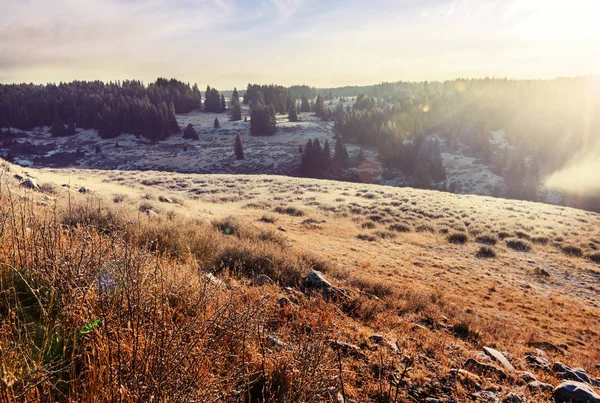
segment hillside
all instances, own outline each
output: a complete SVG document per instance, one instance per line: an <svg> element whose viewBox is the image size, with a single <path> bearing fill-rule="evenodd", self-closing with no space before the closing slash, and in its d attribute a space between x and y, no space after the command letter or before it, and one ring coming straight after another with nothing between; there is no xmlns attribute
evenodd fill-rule
<svg viewBox="0 0 600 403"><path fill-rule="evenodd" d="M600 375L600 214L536 203L395 187L262 175L215 175L83 169L36 169L4 164L0 187L2 313L7 314L0 337L4 395L7 401L33 400L94 401L114 400L233 401L407 401L452 402L475 401L545 402L564 379L582 380L598 388ZM36 190L18 185L32 176ZM532 385L533 378L553 386Z"/></svg>

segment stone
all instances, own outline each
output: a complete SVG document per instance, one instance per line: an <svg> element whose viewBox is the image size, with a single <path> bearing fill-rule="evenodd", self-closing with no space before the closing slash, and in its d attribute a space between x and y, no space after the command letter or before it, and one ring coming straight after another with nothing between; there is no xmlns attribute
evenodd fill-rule
<svg viewBox="0 0 600 403"><path fill-rule="evenodd" d="M278 338L274 336L268 336L267 338L267 342L268 346L273 347L277 350L288 349L290 348L288 344L282 341Z"/></svg>
<svg viewBox="0 0 600 403"><path fill-rule="evenodd" d="M553 396L556 403L600 403L600 396L588 385L582 382L570 381L565 381L554 389Z"/></svg>
<svg viewBox="0 0 600 403"><path fill-rule="evenodd" d="M358 358L366 358L365 354L362 352L360 347L352 344L340 341L334 340L331 343L332 350L339 351L344 355L352 356Z"/></svg>
<svg viewBox="0 0 600 403"><path fill-rule="evenodd" d="M425 403L441 403L441 400L437 399L439 398L432 397L428 397L425 399Z"/></svg>
<svg viewBox="0 0 600 403"><path fill-rule="evenodd" d="M81 186L78 191L80 193L84 194L89 192L89 191L85 186Z"/></svg>
<svg viewBox="0 0 600 403"><path fill-rule="evenodd" d="M304 282L306 286L310 288L327 289L332 287L331 283L327 281L321 272L316 270L312 270L305 278Z"/></svg>
<svg viewBox="0 0 600 403"><path fill-rule="evenodd" d="M508 378L508 376L505 372L498 368L492 365L482 363L472 358L470 358L463 364L463 368L469 371L480 375L489 376L495 376L503 380Z"/></svg>
<svg viewBox="0 0 600 403"><path fill-rule="evenodd" d="M36 190L40 187L39 186L35 180L36 179L30 178L28 178L26 179L20 183L20 187L26 188L29 189Z"/></svg>
<svg viewBox="0 0 600 403"><path fill-rule="evenodd" d="M173 202L173 200L167 197L163 196L159 196L159 198L158 198L160 202L172 204Z"/></svg>
<svg viewBox="0 0 600 403"><path fill-rule="evenodd" d="M145 211L148 217L153 218L155 218L159 216L158 213L157 213L150 209L149 209Z"/></svg>
<svg viewBox="0 0 600 403"><path fill-rule="evenodd" d="M523 372L519 372L519 377L521 381L527 384L531 382L536 381L537 379L532 373L525 371L521 371Z"/></svg>
<svg viewBox="0 0 600 403"><path fill-rule="evenodd" d="M381 345L387 345L393 352L397 352L399 351L397 346L382 335L376 334L372 334L374 335L369 336L369 340L376 344Z"/></svg>
<svg viewBox="0 0 600 403"><path fill-rule="evenodd" d="M207 281L214 285L218 287L220 287L224 285L224 283L223 281L219 279L211 273L206 273L205 276L204 276Z"/></svg>
<svg viewBox="0 0 600 403"><path fill-rule="evenodd" d="M254 278L253 283L258 286L262 286L263 285L272 283L273 281L270 277L264 274L260 274Z"/></svg>
<svg viewBox="0 0 600 403"><path fill-rule="evenodd" d="M528 401L523 397L521 396L511 392L501 401L504 403L525 403Z"/></svg>
<svg viewBox="0 0 600 403"><path fill-rule="evenodd" d="M554 389L553 385L546 383L541 382L536 380L527 384L527 388L532 392L542 391L547 392L551 391Z"/></svg>
<svg viewBox="0 0 600 403"><path fill-rule="evenodd" d="M449 372L454 376L457 381L464 385L471 387L477 390L481 390L481 377L475 374L464 369L454 369Z"/></svg>
<svg viewBox="0 0 600 403"><path fill-rule="evenodd" d="M600 381L590 378L588 374L583 369L579 368L573 369L562 363L557 362L552 366L552 371L560 378L579 382L583 382L592 385L596 387L600 387Z"/></svg>
<svg viewBox="0 0 600 403"><path fill-rule="evenodd" d="M511 372L515 371L515 369L502 353L492 348L488 347L483 347L483 350L485 354L495 361L501 364L508 370Z"/></svg>
<svg viewBox="0 0 600 403"><path fill-rule="evenodd" d="M278 229L279 231L286 232L286 228L282 226L279 226Z"/></svg>
<svg viewBox="0 0 600 403"><path fill-rule="evenodd" d="M542 357L536 356L527 355L525 358L526 362L531 366L538 369L545 370L549 370L550 368L550 362L546 359Z"/></svg>

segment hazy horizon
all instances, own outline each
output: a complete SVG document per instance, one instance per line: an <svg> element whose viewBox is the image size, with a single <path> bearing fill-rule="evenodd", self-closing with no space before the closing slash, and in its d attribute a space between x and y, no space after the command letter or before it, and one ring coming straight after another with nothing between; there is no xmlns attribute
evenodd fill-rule
<svg viewBox="0 0 600 403"><path fill-rule="evenodd" d="M173 77L189 82L225 89L244 88L248 82L276 83L283 85L306 84L317 87L364 85L399 81L441 81L462 78L506 77L516 79L546 79L599 74L600 70L600 32L594 26L600 5L588 0L577 0L567 3L518 0L497 1L443 0L416 1L354 0L345 2L306 0L178 0L174 1L102 0L91 3L80 0L61 0L56 2L4 0L0 4L0 82L7 83L137 79L149 82L159 77Z"/></svg>

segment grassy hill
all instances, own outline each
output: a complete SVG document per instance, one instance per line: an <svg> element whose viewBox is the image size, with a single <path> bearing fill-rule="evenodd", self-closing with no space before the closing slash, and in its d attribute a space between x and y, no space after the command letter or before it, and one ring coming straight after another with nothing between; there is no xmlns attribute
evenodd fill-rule
<svg viewBox="0 0 600 403"><path fill-rule="evenodd" d="M7 401L333 401L380 402L427 401L505 401L515 394L532 402L546 402L554 392L531 386L532 377L553 387L577 373L555 363L586 370L590 385L600 376L600 251L600 214L535 203L412 189L272 176L176 174L164 172L28 169L4 163L0 180L0 347L2 398ZM493 354L502 352L509 365Z"/></svg>

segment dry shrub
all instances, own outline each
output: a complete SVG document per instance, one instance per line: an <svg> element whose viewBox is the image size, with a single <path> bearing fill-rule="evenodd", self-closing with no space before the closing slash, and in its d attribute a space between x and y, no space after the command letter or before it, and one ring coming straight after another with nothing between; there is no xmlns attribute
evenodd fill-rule
<svg viewBox="0 0 600 403"><path fill-rule="evenodd" d="M279 214L283 214L297 217L304 216L305 212L295 207L277 207L273 210Z"/></svg>
<svg viewBox="0 0 600 403"><path fill-rule="evenodd" d="M457 244L464 244L468 242L468 236L466 233L462 232L453 232L447 236L447 238L450 243Z"/></svg>
<svg viewBox="0 0 600 403"><path fill-rule="evenodd" d="M498 241L498 237L492 234L488 233L485 234L477 235L476 240L479 244L480 243L488 245L495 245Z"/></svg>
<svg viewBox="0 0 600 403"><path fill-rule="evenodd" d="M589 253L586 255L587 259L588 259L596 263L600 264L600 252L591 252L593 253Z"/></svg>
<svg viewBox="0 0 600 403"><path fill-rule="evenodd" d="M505 242L508 247L514 250L524 252L528 252L532 250L532 244L528 241L523 239L515 238L508 238Z"/></svg>
<svg viewBox="0 0 600 403"><path fill-rule="evenodd" d="M476 255L479 258L495 258L496 256L494 249L488 246L482 246L478 251Z"/></svg>
<svg viewBox="0 0 600 403"><path fill-rule="evenodd" d="M40 191L46 194L50 194L55 195L59 193L59 188L55 183L51 182L43 182L39 187L39 191Z"/></svg>
<svg viewBox="0 0 600 403"><path fill-rule="evenodd" d="M543 236L539 235L538 236L534 236L531 238L531 242L535 244L542 245L546 245L549 243L549 239L547 236Z"/></svg>
<svg viewBox="0 0 600 403"><path fill-rule="evenodd" d="M569 244L571 245L564 245L561 247L561 251L568 256L578 257L582 257L583 255L583 250L579 247L575 245Z"/></svg>
<svg viewBox="0 0 600 403"><path fill-rule="evenodd" d="M403 233L407 233L412 231L412 229L410 226L403 224L394 224L388 227L390 231L393 231Z"/></svg>

